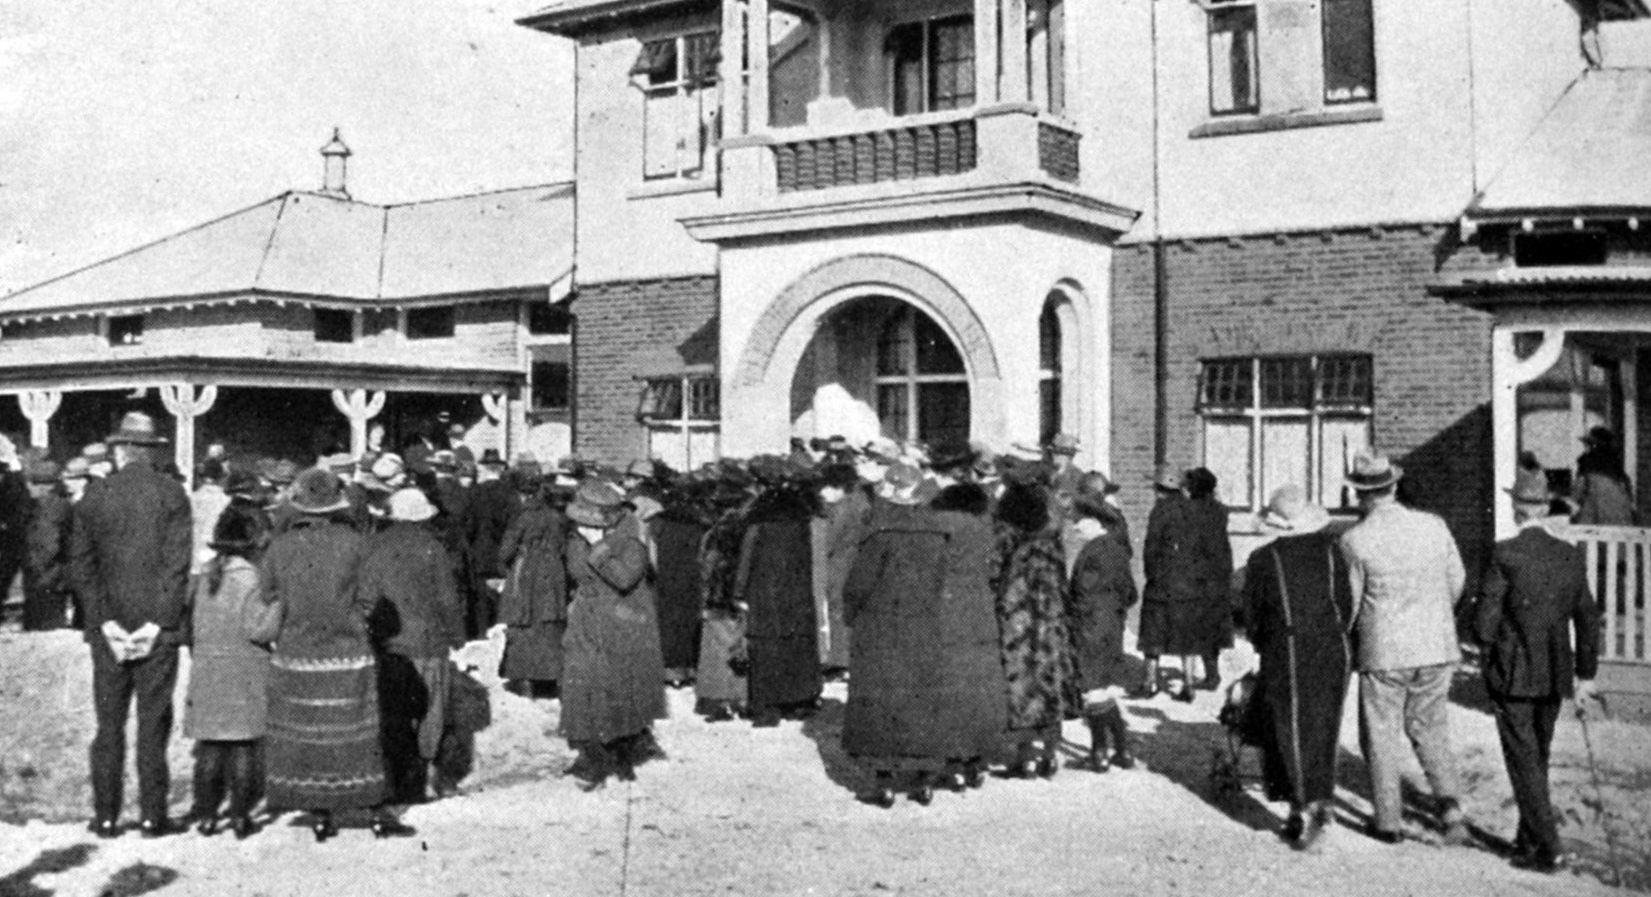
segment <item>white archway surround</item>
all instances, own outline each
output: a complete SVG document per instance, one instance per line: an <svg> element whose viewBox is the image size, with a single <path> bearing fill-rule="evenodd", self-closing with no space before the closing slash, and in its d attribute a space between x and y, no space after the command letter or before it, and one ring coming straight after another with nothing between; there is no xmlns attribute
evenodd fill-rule
<svg viewBox="0 0 1651 897"><path fill-rule="evenodd" d="M1064 425L1082 441L1081 465L1110 471L1110 348L1107 286L1110 281L1111 248L1074 235L1006 222L987 222L949 229L900 233L897 240L875 234L842 235L796 243L782 241L727 245L721 250L721 370L723 374L723 454L736 457L784 450L792 434L791 389L794 374L821 323L847 303L879 295L908 303L930 316L954 342L969 372L971 438L1001 450L1013 442L1035 443L1039 434L1039 317L1052 291L1070 299L1073 336L1063 335L1063 362L1077 420Z"/></svg>

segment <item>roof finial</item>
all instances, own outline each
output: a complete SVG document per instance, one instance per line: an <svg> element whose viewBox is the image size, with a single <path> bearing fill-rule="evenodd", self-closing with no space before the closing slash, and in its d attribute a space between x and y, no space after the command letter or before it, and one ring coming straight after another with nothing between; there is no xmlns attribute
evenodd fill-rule
<svg viewBox="0 0 1651 897"><path fill-rule="evenodd" d="M346 181L347 158L352 155L351 150L342 141L339 128L335 126L331 140L320 151L324 159L324 178L322 194L345 199L349 198Z"/></svg>

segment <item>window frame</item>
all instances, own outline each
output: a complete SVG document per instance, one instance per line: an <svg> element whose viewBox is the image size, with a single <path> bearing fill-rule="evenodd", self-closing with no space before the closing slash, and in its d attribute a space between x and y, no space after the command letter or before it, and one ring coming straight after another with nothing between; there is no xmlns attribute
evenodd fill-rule
<svg viewBox="0 0 1651 897"><path fill-rule="evenodd" d="M929 386L963 385L970 407L970 418L963 421L962 426L966 433L972 429L973 390L966 357L955 340L936 319L913 305L902 303L901 307L882 322L878 330L873 365L873 396L880 429L892 438L909 442L924 441L921 430L923 417L923 388ZM928 321L946 340L959 361L958 371L930 372L921 370L918 364L923 355L918 346L919 314ZM890 433L883 412L884 390L900 390L903 426L900 433ZM900 371L884 371L884 346L891 328L901 330L898 344Z"/></svg>
<svg viewBox="0 0 1651 897"><path fill-rule="evenodd" d="M975 81L976 65L974 38L974 18L971 12L949 12L939 15L901 20L891 23L884 34L885 79L888 110L892 116L906 117L973 108L978 104ZM898 31L917 28L921 53L919 61L921 108L902 111L898 79L900 59L892 49ZM935 84L937 80L937 64L941 62L959 64L967 61L969 77L957 79L956 84L967 86L967 92L959 91L951 95L952 104L942 108L936 106ZM962 45L967 51L967 56L943 61L935 58L936 45L935 25L962 23L969 37Z"/></svg>
<svg viewBox="0 0 1651 897"><path fill-rule="evenodd" d="M644 37L638 61L630 73L631 82L641 94L642 150L642 180L646 183L705 179L714 169L711 159L721 138L720 77L721 28L712 24ZM657 170L651 153L653 131L650 114L655 97L675 97L670 106L675 113L677 141L675 165L668 171L662 166ZM649 57L651 46L672 42L674 71L672 80L654 82L643 61ZM697 78L692 72L689 49L696 38L702 41L707 53L703 71ZM698 123L699 135L691 135L684 130L689 119ZM698 154L688 151L690 136L699 141ZM694 99L699 100L696 107L687 109Z"/></svg>
<svg viewBox="0 0 1651 897"><path fill-rule="evenodd" d="M1210 116L1216 118L1260 115L1263 107L1262 89L1263 85L1261 66L1259 13L1257 0L1213 0L1206 5L1206 51L1208 91L1208 107ZM1235 13L1247 13L1249 20L1249 32L1251 44L1249 56L1250 103L1246 105L1233 104L1230 108L1218 108L1215 75L1217 68L1215 36L1218 32L1217 20ZM1230 57L1226 64L1231 65Z"/></svg>
<svg viewBox="0 0 1651 897"><path fill-rule="evenodd" d="M1344 488L1343 495L1334 500L1325 492L1325 422L1348 422L1365 427L1365 446L1375 445L1375 359L1371 353L1335 351L1312 353L1282 353L1200 358L1195 411L1200 421L1200 459L1209 467L1209 424L1243 422L1248 432L1248 493L1241 504L1232 501L1236 496L1228 495L1228 509L1258 513L1272 491L1289 483L1264 483L1268 468L1265 445L1265 424L1269 421L1304 421L1307 426L1306 482L1296 484L1332 512L1350 513L1357 505ZM1281 364L1304 360L1308 362L1311 380L1306 401L1300 404L1270 403L1263 374L1268 363ZM1326 371L1331 363L1350 363L1363 368L1351 378L1356 384L1362 376L1362 397L1328 396ZM1247 366L1247 382L1232 382L1233 402L1211 401L1211 373L1223 364Z"/></svg>
<svg viewBox="0 0 1651 897"><path fill-rule="evenodd" d="M146 327L146 315L142 313L131 314L107 315L103 317L103 336L108 346L117 349L137 347L143 345Z"/></svg>
<svg viewBox="0 0 1651 897"><path fill-rule="evenodd" d="M1322 73L1321 98L1325 107L1333 107L1377 102L1379 76L1376 54L1374 0L1319 0ZM1331 17L1327 11L1334 5L1343 5L1358 4L1368 31L1368 42L1364 49L1368 59L1368 96L1351 95L1334 99L1331 94Z"/></svg>
<svg viewBox="0 0 1651 897"><path fill-rule="evenodd" d="M434 305L413 307L405 309L402 330L405 340L423 342L457 338L457 305ZM415 318L430 316L436 313L445 313L446 326L436 328L434 332L423 332L415 333Z"/></svg>
<svg viewBox="0 0 1651 897"><path fill-rule="evenodd" d="M312 336L317 343L336 344L354 344L358 338L357 315L351 310L320 307L313 307ZM322 322L324 318L331 318L335 327L337 323L344 323L342 339L331 335L324 335L324 331L331 334L333 330L324 327ZM336 318L330 317L336 315L345 316L341 322Z"/></svg>

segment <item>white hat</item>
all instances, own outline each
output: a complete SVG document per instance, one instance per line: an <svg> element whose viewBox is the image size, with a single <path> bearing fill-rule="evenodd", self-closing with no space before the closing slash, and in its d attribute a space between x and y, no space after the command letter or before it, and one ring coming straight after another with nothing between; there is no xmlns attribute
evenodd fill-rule
<svg viewBox="0 0 1651 897"><path fill-rule="evenodd" d="M375 460L370 469L371 474L386 482L390 481L404 473L404 463L401 457L393 453L384 453Z"/></svg>
<svg viewBox="0 0 1651 897"><path fill-rule="evenodd" d="M402 522L422 522L433 518L438 512L437 508L432 504L422 490L410 487L397 490L390 496L388 513L390 520Z"/></svg>

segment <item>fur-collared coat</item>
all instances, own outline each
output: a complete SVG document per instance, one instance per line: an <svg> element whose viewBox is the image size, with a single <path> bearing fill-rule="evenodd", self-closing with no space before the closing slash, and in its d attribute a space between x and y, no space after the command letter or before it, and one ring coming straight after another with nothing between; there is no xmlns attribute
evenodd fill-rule
<svg viewBox="0 0 1651 897"><path fill-rule="evenodd" d="M561 684L561 731L571 744L606 743L643 732L666 715L663 662L660 648L653 577L647 547L622 520L593 545L576 533L567 539L567 566L575 587L564 642L565 659Z"/></svg>

